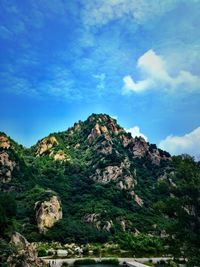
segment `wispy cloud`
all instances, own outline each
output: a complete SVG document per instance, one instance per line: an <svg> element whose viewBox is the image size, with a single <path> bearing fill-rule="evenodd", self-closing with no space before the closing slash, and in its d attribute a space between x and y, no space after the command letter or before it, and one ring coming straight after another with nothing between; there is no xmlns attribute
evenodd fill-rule
<svg viewBox="0 0 200 267"><path fill-rule="evenodd" d="M6 90L8 92L13 93L17 95L27 95L31 97L43 98L44 97L49 96L71 101L72 100L80 100L83 96L79 89L77 89L75 84L74 79L70 71L66 67L60 66L56 66L52 65L46 72L49 74L44 75L42 81L37 81L35 84L35 77L30 77L26 75L22 72L21 74L19 69L19 75L17 72L17 67L16 69L17 64L22 64L30 66L32 65L37 67L37 61L33 60L29 61L29 54L28 54L21 58L20 62L16 62L16 66L14 67L11 65L7 65L6 71L2 72L1 75L2 91Z"/></svg>
<svg viewBox="0 0 200 267"><path fill-rule="evenodd" d="M51 75L45 79L44 80L43 82L39 84L39 91L42 95L46 95L58 97L70 100L78 100L82 98L81 92L76 88L75 83L72 76L70 72L67 68L57 67L52 67L49 71Z"/></svg>
<svg viewBox="0 0 200 267"><path fill-rule="evenodd" d="M200 127L198 127L191 132L181 136L170 135L160 142L159 146L160 148L168 151L173 155L178 155L187 153L193 156L196 156L200 154Z"/></svg>
<svg viewBox="0 0 200 267"><path fill-rule="evenodd" d="M154 0L156 1L136 0L108 0L110 1L104 0L100 1L96 0L91 0L87 1L84 1L83 10L83 20L84 24L88 27L105 25L110 22L115 20L120 19L124 16L130 16L135 22L139 24L143 24L150 20L156 16L159 17L161 16L171 9L176 6L176 5L180 0L173 1L169 0L162 1Z"/></svg>
<svg viewBox="0 0 200 267"><path fill-rule="evenodd" d="M106 76L105 73L100 73L102 74L96 74L92 76L98 81L97 88L97 89L101 91L105 89L105 80Z"/></svg>
<svg viewBox="0 0 200 267"><path fill-rule="evenodd" d="M154 50L149 50L138 59L137 63L137 67L142 75L146 78L136 82L129 74L123 78L124 84L123 89L123 93L133 92L137 93L155 88L155 87L159 88L163 88L167 90L175 90L175 89L191 91L199 89L200 77L194 75L188 71L182 70L175 76L173 76L169 73L166 62L163 57L156 54Z"/></svg>
<svg viewBox="0 0 200 267"><path fill-rule="evenodd" d="M148 140L147 136L142 133L141 132L139 127L138 126L134 126L134 127L128 129L124 129L127 130L125 131L131 133L132 137L137 137L141 136L142 137L147 141Z"/></svg>

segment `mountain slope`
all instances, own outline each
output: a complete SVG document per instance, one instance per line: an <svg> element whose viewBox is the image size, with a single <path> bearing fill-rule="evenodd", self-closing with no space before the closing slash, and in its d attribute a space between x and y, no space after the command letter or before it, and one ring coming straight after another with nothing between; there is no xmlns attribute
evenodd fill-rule
<svg viewBox="0 0 200 267"><path fill-rule="evenodd" d="M44 223L44 229L51 225L50 229L46 231L45 238L67 242L75 241L80 242L105 242L113 235L117 235L124 232L129 233L145 233L160 234L163 221L162 216L154 210L153 205L159 198L158 185L161 178L171 171L171 157L168 153L159 149L154 145L148 143L141 137L132 138L130 134L117 124L116 120L105 114L92 114L85 122L80 121L66 131L52 134L42 139L30 149L24 149L16 144L10 147L6 147L4 140L0 143L1 147L1 153L10 153L19 157L11 163L2 161L2 169L11 164L18 166L17 169L21 176L10 173L10 179L1 179L1 185L4 190L15 192L18 205L18 211L17 218L21 227L20 231L31 240L41 239L41 219ZM36 207L36 201L41 208L45 200L50 203L53 196L59 202L57 206L61 205L63 216L56 216L60 212L55 209L55 217L60 218L59 222L53 221L49 224L44 217L45 211L51 219L50 210L56 207L49 204L49 208L39 213ZM18 187L12 187L18 182Z"/></svg>

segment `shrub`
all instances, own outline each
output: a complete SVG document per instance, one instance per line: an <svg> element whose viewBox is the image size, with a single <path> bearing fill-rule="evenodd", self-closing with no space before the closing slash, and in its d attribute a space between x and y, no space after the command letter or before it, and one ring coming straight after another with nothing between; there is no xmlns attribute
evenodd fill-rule
<svg viewBox="0 0 200 267"><path fill-rule="evenodd" d="M43 248L39 248L38 251L38 257L48 256L47 255L47 253L45 249Z"/></svg>

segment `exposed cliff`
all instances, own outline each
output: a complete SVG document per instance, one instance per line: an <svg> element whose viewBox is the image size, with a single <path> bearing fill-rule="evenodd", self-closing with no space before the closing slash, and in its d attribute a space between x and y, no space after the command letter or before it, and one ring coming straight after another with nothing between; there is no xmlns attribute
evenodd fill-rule
<svg viewBox="0 0 200 267"><path fill-rule="evenodd" d="M57 196L52 196L50 199L43 202L37 202L35 203L36 217L37 225L39 229L40 232L46 232L49 228L53 227L54 224L61 219L62 219L62 207L60 201L59 201Z"/></svg>

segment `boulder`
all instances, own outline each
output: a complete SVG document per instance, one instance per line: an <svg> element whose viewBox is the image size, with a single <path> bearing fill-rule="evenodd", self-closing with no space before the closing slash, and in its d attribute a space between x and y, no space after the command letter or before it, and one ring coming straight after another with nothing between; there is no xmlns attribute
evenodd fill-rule
<svg viewBox="0 0 200 267"><path fill-rule="evenodd" d="M0 148L7 149L9 149L11 145L9 140L8 137L7 137L3 135L1 135L0 138Z"/></svg>
<svg viewBox="0 0 200 267"><path fill-rule="evenodd" d="M45 233L49 228L53 227L54 224L61 219L62 219L62 209L60 201L59 201L57 196L52 196L50 199L43 202L37 202L35 203L36 217L37 224L40 232L41 232Z"/></svg>
<svg viewBox="0 0 200 267"><path fill-rule="evenodd" d="M15 254L10 256L7 261L9 267L15 267L19 266L24 267L30 267L34 266L37 267L46 266L44 262L39 258L38 259L37 253L35 248L32 244L28 242L24 236L17 232L15 232L12 236L10 241L16 248L16 252Z"/></svg>

